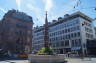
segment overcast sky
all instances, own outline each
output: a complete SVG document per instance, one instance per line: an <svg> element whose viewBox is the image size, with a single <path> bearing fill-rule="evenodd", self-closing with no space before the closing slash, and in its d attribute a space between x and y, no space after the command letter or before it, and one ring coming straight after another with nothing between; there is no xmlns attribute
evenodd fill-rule
<svg viewBox="0 0 96 63"><path fill-rule="evenodd" d="M2 18L5 13L9 10L14 9L24 12L33 17L34 25L34 26L38 26L36 25L40 26L44 24L45 16L45 11L48 11L48 20L50 23L53 19L57 19L58 17L62 17L66 14L71 14L77 11L80 11L84 13L92 18L95 18L96 16L96 9L95 11L93 7L96 7L96 0L80 0L82 1L78 0L0 0L0 19ZM96 22L94 22L94 26L96 23Z"/></svg>

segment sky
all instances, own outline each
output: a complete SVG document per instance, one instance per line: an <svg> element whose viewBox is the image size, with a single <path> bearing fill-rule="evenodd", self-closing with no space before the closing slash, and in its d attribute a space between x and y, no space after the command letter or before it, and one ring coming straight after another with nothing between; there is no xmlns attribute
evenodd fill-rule
<svg viewBox="0 0 96 63"><path fill-rule="evenodd" d="M77 11L80 11L92 18L94 18L92 19L96 18L96 10L93 9L96 8L96 0L0 0L0 19L2 19L2 18L7 11L10 10L14 9L18 10L22 12L24 12L29 15L32 16L34 24L34 26L42 26L44 23L45 17L45 13L47 10L48 14L48 21L51 22L55 19L56 21L58 18L59 17L64 17L65 14L71 14ZM96 21L95 21L93 23L96 27Z"/></svg>

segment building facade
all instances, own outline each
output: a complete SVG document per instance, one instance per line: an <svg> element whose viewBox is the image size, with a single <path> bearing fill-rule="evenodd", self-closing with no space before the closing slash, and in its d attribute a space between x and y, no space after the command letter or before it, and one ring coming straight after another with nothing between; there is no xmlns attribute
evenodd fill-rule
<svg viewBox="0 0 96 63"><path fill-rule="evenodd" d="M95 40L96 38L96 27L94 27L95 35Z"/></svg>
<svg viewBox="0 0 96 63"><path fill-rule="evenodd" d="M20 12L16 10L9 10L4 16L2 20L2 27L1 31L2 29L1 35L2 33L2 42L3 46L2 44L2 49L9 51L7 52L10 53L17 53L15 54L22 53L27 53L31 52L32 46L32 32L33 22L32 17L22 12Z"/></svg>
<svg viewBox="0 0 96 63"><path fill-rule="evenodd" d="M95 55L96 57L96 39L92 39L94 40L89 40L87 43L87 50L89 55Z"/></svg>
<svg viewBox="0 0 96 63"><path fill-rule="evenodd" d="M2 42L2 21L0 21L0 48L1 50Z"/></svg>
<svg viewBox="0 0 96 63"><path fill-rule="evenodd" d="M49 41L50 45L54 50L56 53L65 53L72 52L81 53L79 52L87 53L87 49L86 46L87 40L90 40L94 38L95 37L94 34L94 28L92 24L92 21L93 19L80 12L75 12L77 13L74 13L70 15L66 14L65 16L64 14L64 18L60 17L59 16L58 20L52 20L54 21L50 23L49 21L49 31L48 29L49 35ZM32 46L34 51L38 51L40 48L44 47L44 26L39 26L41 27L35 27L33 31L33 39Z"/></svg>

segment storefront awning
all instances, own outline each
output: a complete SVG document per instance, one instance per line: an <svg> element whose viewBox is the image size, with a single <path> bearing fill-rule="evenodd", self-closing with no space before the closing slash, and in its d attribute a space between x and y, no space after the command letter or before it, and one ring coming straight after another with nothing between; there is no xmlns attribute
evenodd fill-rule
<svg viewBox="0 0 96 63"><path fill-rule="evenodd" d="M72 47L71 50L80 50L82 48L80 47Z"/></svg>

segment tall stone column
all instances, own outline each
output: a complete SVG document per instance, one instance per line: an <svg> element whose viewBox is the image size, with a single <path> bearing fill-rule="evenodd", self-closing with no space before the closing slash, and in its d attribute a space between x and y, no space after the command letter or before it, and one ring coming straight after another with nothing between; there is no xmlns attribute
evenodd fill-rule
<svg viewBox="0 0 96 63"><path fill-rule="evenodd" d="M44 32L44 44L45 48L48 48L49 47L49 43L48 40L49 42L49 38L48 27L48 23L47 14L47 10L46 13L45 21Z"/></svg>

